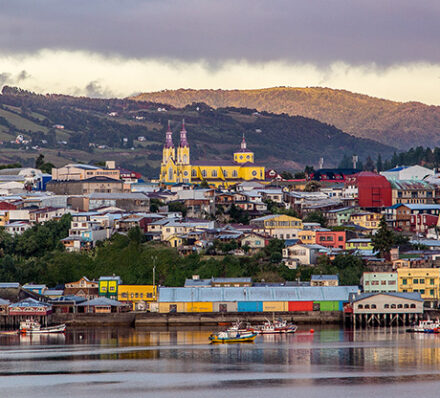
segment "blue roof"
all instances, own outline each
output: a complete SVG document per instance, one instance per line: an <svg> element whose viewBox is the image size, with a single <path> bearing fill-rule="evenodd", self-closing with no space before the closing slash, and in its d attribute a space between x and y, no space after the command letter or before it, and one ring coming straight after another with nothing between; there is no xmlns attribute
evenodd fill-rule
<svg viewBox="0 0 440 398"><path fill-rule="evenodd" d="M211 279L196 279L198 280L190 279L186 279L185 282L184 286L187 287L198 287L211 286Z"/></svg>
<svg viewBox="0 0 440 398"><path fill-rule="evenodd" d="M407 299L419 301L423 302L424 301L421 297L421 294L417 292L405 292L407 293L401 292L377 292L375 293L364 293L358 294L353 296L353 302L359 301L373 296L380 295L386 295Z"/></svg>
<svg viewBox="0 0 440 398"><path fill-rule="evenodd" d="M28 298L16 303L10 304L10 307L19 307L23 308L28 307L51 307L51 305L47 303L41 302L32 298Z"/></svg>
<svg viewBox="0 0 440 398"><path fill-rule="evenodd" d="M386 172L395 172L403 170L409 167L410 166L398 166L400 167L396 167L385 171Z"/></svg>
<svg viewBox="0 0 440 398"><path fill-rule="evenodd" d="M10 288L18 288L20 287L20 283L16 282L2 282L4 283L0 283L0 289L3 288L3 289Z"/></svg>
<svg viewBox="0 0 440 398"><path fill-rule="evenodd" d="M312 281L316 281L331 280L339 280L338 275L312 275L311 278Z"/></svg>
<svg viewBox="0 0 440 398"><path fill-rule="evenodd" d="M281 287L207 287L202 289L198 288L164 287L159 287L159 302L224 302L247 301L348 301L349 293L357 293L359 290L358 286L318 287L298 287L285 286Z"/></svg>
<svg viewBox="0 0 440 398"><path fill-rule="evenodd" d="M125 304L119 302L119 301L114 300L104 297L100 297L91 300L80 303L79 306L115 306L119 307Z"/></svg>

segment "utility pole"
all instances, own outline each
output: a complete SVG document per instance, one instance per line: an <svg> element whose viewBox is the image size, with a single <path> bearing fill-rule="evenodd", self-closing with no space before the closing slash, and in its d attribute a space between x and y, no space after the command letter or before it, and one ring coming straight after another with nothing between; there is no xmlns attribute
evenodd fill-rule
<svg viewBox="0 0 440 398"><path fill-rule="evenodd" d="M151 256L151 258L153 262L153 288L154 300L156 300L156 291L155 278L156 266L157 256Z"/></svg>

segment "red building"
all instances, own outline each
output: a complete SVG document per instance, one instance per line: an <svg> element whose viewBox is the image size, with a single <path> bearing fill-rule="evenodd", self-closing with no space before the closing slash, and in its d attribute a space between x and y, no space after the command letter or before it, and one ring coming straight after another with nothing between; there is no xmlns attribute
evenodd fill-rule
<svg viewBox="0 0 440 398"><path fill-rule="evenodd" d="M410 224L411 230L412 232L421 233L426 233L429 228L432 228L436 226L438 221L438 217L437 215L427 214L413 214L412 216L411 214Z"/></svg>
<svg viewBox="0 0 440 398"><path fill-rule="evenodd" d="M359 206L363 208L377 208L388 207L392 205L392 190L390 182L383 176L372 172L361 172L348 177L346 183L346 187L351 187L355 186L357 188L358 202Z"/></svg>
<svg viewBox="0 0 440 398"><path fill-rule="evenodd" d="M326 247L332 248L336 248L345 249L346 247L346 231L335 231L317 230L315 237L316 244Z"/></svg>

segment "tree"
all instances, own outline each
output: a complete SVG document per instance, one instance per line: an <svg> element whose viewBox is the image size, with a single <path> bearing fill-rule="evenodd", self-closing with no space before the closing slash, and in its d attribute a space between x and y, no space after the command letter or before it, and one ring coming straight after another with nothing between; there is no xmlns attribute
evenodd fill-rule
<svg viewBox="0 0 440 398"><path fill-rule="evenodd" d="M364 170L373 172L375 168L375 165L371 157L369 156L368 155L366 162L364 166Z"/></svg>
<svg viewBox="0 0 440 398"><path fill-rule="evenodd" d="M384 170L383 165L381 154L379 152L376 165L377 172L383 171Z"/></svg>
<svg viewBox="0 0 440 398"><path fill-rule="evenodd" d="M209 184L206 180L202 180L200 184L200 188L202 188L207 189L205 188L210 188Z"/></svg>
<svg viewBox="0 0 440 398"><path fill-rule="evenodd" d="M316 211L309 213L303 220L303 222L311 223L313 222L321 224L322 227L326 227L328 221L321 211Z"/></svg>
<svg viewBox="0 0 440 398"><path fill-rule="evenodd" d="M316 192L320 187L320 183L317 181L310 181L306 183L304 190L306 192Z"/></svg>
<svg viewBox="0 0 440 398"><path fill-rule="evenodd" d="M304 179L306 178L306 174L303 172L298 172L294 174L294 178L297 179Z"/></svg>
<svg viewBox="0 0 440 398"><path fill-rule="evenodd" d="M293 177L292 173L286 171L282 171L280 174L282 178L286 180L290 180L294 178Z"/></svg>
<svg viewBox="0 0 440 398"><path fill-rule="evenodd" d="M187 209L183 202L176 201L174 202L170 202L168 205L168 210L171 212L178 212L182 213L182 216L185 217L187 213Z"/></svg>
<svg viewBox="0 0 440 398"><path fill-rule="evenodd" d="M379 252L381 256L386 256L394 245L395 244L394 233L390 230L388 228L384 217L383 216L379 224L379 227L375 235L372 236L372 241L374 250Z"/></svg>

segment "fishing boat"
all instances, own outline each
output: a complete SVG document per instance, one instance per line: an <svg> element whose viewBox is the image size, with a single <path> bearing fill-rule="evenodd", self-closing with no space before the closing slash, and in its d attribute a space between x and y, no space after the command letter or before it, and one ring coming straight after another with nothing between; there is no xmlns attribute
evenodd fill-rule
<svg viewBox="0 0 440 398"><path fill-rule="evenodd" d="M64 333L66 329L66 324L61 324L53 326L45 327L41 327L41 324L39 322L32 320L27 320L20 323L19 332L22 334L39 334L60 333Z"/></svg>
<svg viewBox="0 0 440 398"><path fill-rule="evenodd" d="M295 333L297 329L296 325L289 323L285 320L280 319L276 321L272 322L267 319L264 324L250 329L252 331L258 334L288 334Z"/></svg>
<svg viewBox="0 0 440 398"><path fill-rule="evenodd" d="M418 322L420 323L416 325L412 328L406 330L409 332L418 333L440 333L440 321L437 319L436 321L430 320L422 320Z"/></svg>
<svg viewBox="0 0 440 398"><path fill-rule="evenodd" d="M227 330L216 333L212 333L209 339L212 343L234 343L249 342L253 342L257 336L257 334L249 331L240 332Z"/></svg>

